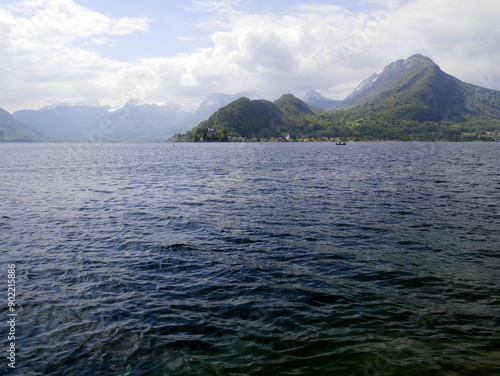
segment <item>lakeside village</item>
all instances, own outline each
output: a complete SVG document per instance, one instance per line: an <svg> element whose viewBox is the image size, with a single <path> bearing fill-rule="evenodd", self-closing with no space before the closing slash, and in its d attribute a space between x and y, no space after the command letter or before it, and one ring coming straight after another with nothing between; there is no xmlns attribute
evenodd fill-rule
<svg viewBox="0 0 500 376"><path fill-rule="evenodd" d="M341 142L344 140L339 138L332 139L325 137L317 139L315 138L293 138L289 135L284 137L262 138L249 138L238 136L230 136L225 140L219 140L212 138L203 138L191 140L186 140L186 135L182 134L175 134L168 142Z"/></svg>
<svg viewBox="0 0 500 376"><path fill-rule="evenodd" d="M325 142L330 141L334 141L339 142L344 140L339 139L341 138L331 139L324 137L319 139L313 138L304 138L300 132L297 137L293 137L288 134L283 137L274 137L270 138L260 137L250 138L238 136L229 136L223 139L217 138L217 130L214 128L208 128L205 133L201 138L197 139L189 140L187 134L176 134L168 141L173 142L182 142L186 141L199 142L314 142L321 141Z"/></svg>
<svg viewBox="0 0 500 376"><path fill-rule="evenodd" d="M216 137L217 132L215 128L208 128L203 137L191 139L187 134L175 134L168 142L232 142L335 142L338 144L344 144L347 142L367 141L376 142L380 142L401 141L396 139L381 139L349 137L345 138L338 137L334 138L322 137L318 138L310 137L304 137L301 132L293 136L289 134L283 137L274 137L270 138L260 137L250 138L238 136L229 136L223 140ZM488 133L490 134L480 135L473 134L472 139L467 141L489 141L500 142L500 133Z"/></svg>
<svg viewBox="0 0 500 376"><path fill-rule="evenodd" d="M217 137L217 130L214 128L208 128L203 136L198 139L194 138L192 139L186 134L175 134L172 138L167 141L172 142L236 142L336 142L339 144L344 144L348 141L359 141L359 139L330 138L326 137L317 138L311 137L304 137L301 132L294 136L288 134L283 137L270 137L272 138L260 137L250 138L239 136L231 136L221 139Z"/></svg>

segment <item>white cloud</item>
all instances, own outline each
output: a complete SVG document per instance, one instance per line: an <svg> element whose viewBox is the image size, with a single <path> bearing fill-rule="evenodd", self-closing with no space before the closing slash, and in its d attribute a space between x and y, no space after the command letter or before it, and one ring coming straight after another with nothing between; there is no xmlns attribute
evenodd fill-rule
<svg viewBox="0 0 500 376"><path fill-rule="evenodd" d="M3 56L0 68L0 84L11 89L0 98L2 104L17 109L24 107L42 106L51 101L58 102L62 99L79 99L86 94L97 96L107 89L99 86L99 79L129 64L104 58L89 47L109 43L111 37L127 35L139 31L147 32L149 28L149 21L145 18L110 18L80 6L71 0L34 0L22 2L0 12L0 29L2 36L0 51Z"/></svg>
<svg viewBox="0 0 500 376"><path fill-rule="evenodd" d="M477 0L473 2L463 1L443 0L438 2L431 0L409 1L401 7L398 13L393 16L391 22L375 42L374 46L385 52L388 60L418 52L430 57L447 72L467 82L481 84L481 76L488 74L495 76L500 76L498 63L500 56L500 35L497 25L500 12L500 3L486 0ZM485 85L495 89L500 89L499 85Z"/></svg>
<svg viewBox="0 0 500 376"><path fill-rule="evenodd" d="M500 89L499 51L500 39L496 17L500 12L500 3L483 0L468 2L421 0L369 0L364 12L354 12L338 6L312 3L295 6L288 15L245 13L241 11L242 0L194 1L192 10L207 12L203 25L210 33L209 45L196 52L144 59L134 63L108 59L97 52L96 47L113 43L114 39L138 32L148 32L151 22L145 18L111 18L82 7L71 0L34 0L24 2L8 10L0 10L1 49L0 84L11 91L0 94L0 106L15 109L40 106L54 102L92 98L117 106L134 96L148 102L198 101L214 91L232 93L253 88L263 97L273 99L286 92L301 95L312 88L333 99L341 99L350 93L359 82L392 61L418 53L429 56L446 71L465 81L493 88ZM179 36L177 40L186 41L191 39Z"/></svg>
<svg viewBox="0 0 500 376"><path fill-rule="evenodd" d="M294 13L286 16L277 16L269 14L246 14L235 12L225 19L226 29L212 33L211 38L213 46L187 56L177 57L185 61L185 70L179 82L180 86L199 88L200 92L208 93L222 87L227 93L253 88L262 95L271 99L285 92L298 92L320 87L327 88L342 89L337 95L345 96L353 88L342 88L341 82L352 81L356 77L372 73L371 69L365 70L353 69L347 60L342 45L350 31L358 22L358 17L337 6L323 6L315 4L296 8Z"/></svg>
<svg viewBox="0 0 500 376"><path fill-rule="evenodd" d="M196 38L195 37L185 36L178 36L177 39L178 40L182 42L190 42L196 40Z"/></svg>
<svg viewBox="0 0 500 376"><path fill-rule="evenodd" d="M192 62L183 77L183 82L209 89L209 82L225 82L229 91L236 91L252 87L264 96L274 97L284 92L291 91L298 94L309 89L317 89L334 98L343 98L363 79L395 60L407 57L415 53L422 53L431 57L446 71L466 81L500 89L494 77L500 76L498 65L500 36L496 31L497 16L500 12L500 3L483 0L468 2L421 0L403 1L389 0L376 0L371 2L370 11L354 13L335 5L309 4L297 6L292 14L285 16L265 14L246 14L234 12L227 17L225 29L212 34L213 47L203 52L204 58L200 58L199 54L191 54ZM378 4L384 7L372 7Z"/></svg>
<svg viewBox="0 0 500 376"><path fill-rule="evenodd" d="M239 10L246 2L250 2L253 0L193 0L186 8L191 11L196 12L204 12L207 16L202 19L204 20L198 23L197 27L203 30L211 30L215 29L224 30L232 28L232 20L243 13Z"/></svg>
<svg viewBox="0 0 500 376"><path fill-rule="evenodd" d="M107 36L123 36L139 31L149 31L149 20L143 17L135 18L123 18L113 19L80 6L71 0L34 0L23 2L11 7L12 13L3 11L11 27L8 39L12 50L35 47L41 44L55 43L54 47L57 48L64 44L77 38L93 38Z"/></svg>

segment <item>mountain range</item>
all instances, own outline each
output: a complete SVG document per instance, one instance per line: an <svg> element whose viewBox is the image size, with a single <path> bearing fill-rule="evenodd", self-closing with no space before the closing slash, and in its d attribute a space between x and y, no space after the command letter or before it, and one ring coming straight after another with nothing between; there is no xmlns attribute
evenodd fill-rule
<svg viewBox="0 0 500 376"><path fill-rule="evenodd" d="M251 90L231 95L216 93L209 95L197 108L193 105L184 106L172 103L162 105L148 104L136 99L130 100L120 108L114 109L109 106L102 106L98 101L87 101L76 103L61 103L48 106L38 110L23 110L15 112L11 115L6 110L0 110L0 141L43 141L96 140L166 140L176 133L185 132L211 116L214 112L238 98L243 97L255 99L259 96Z"/></svg>
<svg viewBox="0 0 500 376"><path fill-rule="evenodd" d="M233 138L241 139L296 138L327 138L429 140L469 140L479 138L499 138L500 128L500 91L492 90L466 83L444 72L430 58L417 54L403 60L395 61L360 83L354 91L343 100L329 99L312 90L301 100L290 94L284 95L274 102L263 100L252 90L231 95L217 93L209 95L198 107L192 106L145 104L138 100L131 100L121 107L116 109L91 101L80 103L64 103L48 106L38 110L22 110L12 114L0 109L0 141L89 140L165 140L175 134L175 139L190 141L204 140L223 141Z"/></svg>
<svg viewBox="0 0 500 376"><path fill-rule="evenodd" d="M325 110L331 110L339 108L342 106L343 102L342 100L335 100L329 99L325 97L313 90L309 90L305 95L302 100L309 105L318 108Z"/></svg>
<svg viewBox="0 0 500 376"><path fill-rule="evenodd" d="M265 112L262 101L236 101L221 109L180 139L189 140L223 140L235 138L259 138L265 128L265 138L283 138L298 135L304 138L347 138L367 140L375 139L422 140L465 140L497 138L500 133L500 91L492 90L466 83L444 72L429 58L417 53L405 60L399 60L388 65L378 74L374 74L364 81L344 100L330 100L313 91L307 93L303 101L288 94L273 102L266 102Z"/></svg>
<svg viewBox="0 0 500 376"><path fill-rule="evenodd" d="M19 141L23 142L30 141L43 141L47 140L44 136L40 134L35 131L30 129L15 119L11 114L4 110L0 108L0 141L8 141L12 142Z"/></svg>
<svg viewBox="0 0 500 376"><path fill-rule="evenodd" d="M234 94L215 93L211 94L197 107L193 105L180 105L173 103L168 103L164 105L147 104L137 99L131 99L122 107L114 109L109 106L103 106L97 101L90 100L74 103L59 103L44 107L38 110L21 110L11 114L0 108L0 141L64 141L93 140L97 138L104 140L166 140L176 133L183 133L207 119L219 109L239 98L245 97L253 100L259 98L254 89Z"/></svg>

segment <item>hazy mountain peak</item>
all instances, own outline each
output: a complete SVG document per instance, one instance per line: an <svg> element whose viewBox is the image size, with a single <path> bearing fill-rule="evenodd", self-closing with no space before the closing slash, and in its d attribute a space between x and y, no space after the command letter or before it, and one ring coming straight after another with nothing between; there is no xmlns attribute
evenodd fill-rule
<svg viewBox="0 0 500 376"><path fill-rule="evenodd" d="M327 110L335 108L341 105L341 101L329 99L325 97L313 90L311 90L306 93L302 101L311 106L322 109Z"/></svg>
<svg viewBox="0 0 500 376"><path fill-rule="evenodd" d="M244 96L250 99L251 100L256 100L261 99L259 95L255 92L256 91L252 89L241 93L239 94L245 94Z"/></svg>
<svg viewBox="0 0 500 376"><path fill-rule="evenodd" d="M428 64L436 65L431 59L420 54L415 54L406 59L407 60L401 59L396 61L386 66L380 75L380 76L392 74L393 72L397 72L403 70L407 70L418 66L425 65L430 65Z"/></svg>
<svg viewBox="0 0 500 376"><path fill-rule="evenodd" d="M260 99L260 98L254 90L249 90L238 93L230 95L223 93L213 93L207 96L205 100L200 104L200 109L211 108L216 107L213 112L222 107L237 99L243 97L247 98L251 100Z"/></svg>
<svg viewBox="0 0 500 376"><path fill-rule="evenodd" d="M390 86L395 83L393 81L400 78L408 72L415 71L429 67L435 67L438 69L440 68L429 58L420 54L415 54L405 59L401 59L387 65L380 74L374 74L362 82L344 101L348 103L356 102L365 95L381 89L385 86Z"/></svg>
<svg viewBox="0 0 500 376"><path fill-rule="evenodd" d="M58 102L60 103L56 103L45 106L39 110L51 110L56 109L60 107L72 106L73 105L69 102Z"/></svg>
<svg viewBox="0 0 500 376"><path fill-rule="evenodd" d="M87 99L83 100L68 102L63 102L55 103L44 107L40 110L53 110L62 107L102 107L100 101L96 99Z"/></svg>
<svg viewBox="0 0 500 376"><path fill-rule="evenodd" d="M85 99L87 100L78 101L74 103L75 106L79 106L96 107L101 107L101 103L100 102L98 99Z"/></svg>
<svg viewBox="0 0 500 376"><path fill-rule="evenodd" d="M430 63L435 64L430 58L420 54L415 54L409 57L405 60L405 64L424 63Z"/></svg>
<svg viewBox="0 0 500 376"><path fill-rule="evenodd" d="M136 98L131 98L125 105L125 106L129 106L131 107L136 106L140 106L145 105L145 102L140 99Z"/></svg>
<svg viewBox="0 0 500 376"><path fill-rule="evenodd" d="M306 102L309 100L315 100L322 99L326 99L325 97L313 90L309 90L305 95L303 99L304 102Z"/></svg>
<svg viewBox="0 0 500 376"><path fill-rule="evenodd" d="M229 96L223 93L213 93L211 94L210 94L204 99L200 105L200 107L205 106L213 106L218 104L218 103L223 101L223 98L227 98L225 97Z"/></svg>
<svg viewBox="0 0 500 376"><path fill-rule="evenodd" d="M163 107L170 109L174 111L179 112L194 113L197 109L198 107L193 104L189 103L184 104L180 104L172 102L167 102Z"/></svg>

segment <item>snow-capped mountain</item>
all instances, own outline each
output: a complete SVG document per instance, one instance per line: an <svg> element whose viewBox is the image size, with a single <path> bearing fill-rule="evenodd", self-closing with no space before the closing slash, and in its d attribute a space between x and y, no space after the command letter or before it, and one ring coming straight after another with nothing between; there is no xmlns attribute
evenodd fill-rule
<svg viewBox="0 0 500 376"><path fill-rule="evenodd" d="M258 99L257 93L251 90L231 95L220 93L211 94L197 107L191 104L168 103L164 105L148 104L139 99L131 99L121 107L115 108L100 105L99 101L89 100L74 102L58 103L44 107L38 110L23 110L15 112L13 116L16 120L26 125L32 130L54 140L81 140L98 138L103 139L141 139L146 140L167 139L176 133L183 133L207 119L220 108L241 97L247 97L251 99Z"/></svg>

